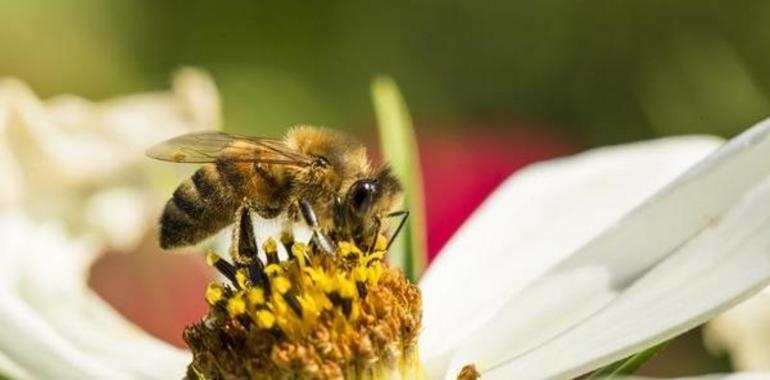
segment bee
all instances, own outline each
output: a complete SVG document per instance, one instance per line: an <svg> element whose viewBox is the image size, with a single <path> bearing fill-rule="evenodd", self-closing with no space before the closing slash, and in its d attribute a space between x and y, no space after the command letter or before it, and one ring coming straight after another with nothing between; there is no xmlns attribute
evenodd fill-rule
<svg viewBox="0 0 770 380"><path fill-rule="evenodd" d="M388 217L403 216L394 235L398 233L408 215L406 211L390 212L401 200L403 191L399 181L387 165L371 165L363 144L347 134L329 129L305 126L291 128L282 139L240 136L219 132L200 132L182 135L160 143L146 150L150 158L179 163L199 163L203 165L177 188L166 204L160 219L159 241L162 248L169 249L198 243L253 211L266 220L282 216L288 225L303 219L321 235L330 233L353 240L362 247L370 247L374 244L371 238L377 236L384 227L383 220Z"/></svg>

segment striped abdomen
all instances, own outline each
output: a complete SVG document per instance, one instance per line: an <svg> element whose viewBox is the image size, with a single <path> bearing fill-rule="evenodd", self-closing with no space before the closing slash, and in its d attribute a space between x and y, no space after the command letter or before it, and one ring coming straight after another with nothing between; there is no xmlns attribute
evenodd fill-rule
<svg viewBox="0 0 770 380"><path fill-rule="evenodd" d="M265 165L252 163L238 163L222 161L215 164L208 164L201 167L192 177L181 184L166 205L160 223L160 246L165 249L195 244L216 233L231 223L237 210L245 199L249 201L249 206L262 216L266 218L274 217L283 210L287 197L286 191L288 183L284 175L278 176Z"/></svg>
<svg viewBox="0 0 770 380"><path fill-rule="evenodd" d="M250 208L262 217L273 218L283 211L288 200L288 191L290 184L287 174L263 164L221 161L214 164L204 165L178 187L164 209L160 222L160 246L165 249L195 244L214 234L232 223L237 210L246 199Z"/></svg>
<svg viewBox="0 0 770 380"><path fill-rule="evenodd" d="M240 203L220 174L215 164L207 164L196 171L192 177L184 181L175 191L171 199L167 202L160 220L160 246L165 249L189 245L197 243L222 229L231 222L233 214Z"/></svg>

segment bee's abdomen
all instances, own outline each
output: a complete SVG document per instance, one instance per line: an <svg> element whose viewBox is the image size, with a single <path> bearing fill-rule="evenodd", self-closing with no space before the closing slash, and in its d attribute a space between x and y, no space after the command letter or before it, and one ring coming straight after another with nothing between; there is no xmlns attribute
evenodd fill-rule
<svg viewBox="0 0 770 380"><path fill-rule="evenodd" d="M202 167L189 179L185 181L177 188L172 197L167 203L163 212L160 223L160 246L165 249L195 244L212 235L231 223L233 216L239 205L238 198L232 194L228 181L224 181L217 168L213 163Z"/></svg>

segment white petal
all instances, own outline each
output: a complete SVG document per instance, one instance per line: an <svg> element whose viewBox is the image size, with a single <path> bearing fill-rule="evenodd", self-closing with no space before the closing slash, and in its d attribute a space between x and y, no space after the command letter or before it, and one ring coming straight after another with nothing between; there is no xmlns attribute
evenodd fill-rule
<svg viewBox="0 0 770 380"><path fill-rule="evenodd" d="M420 284L424 302L424 330L420 342L426 368L435 378L446 366L442 359L447 360L456 344L483 323L502 306L508 297L524 288L543 273L613 223L624 214L722 143L719 139L708 137L681 137L593 150L570 158L554 160L534 165L516 174L497 189L460 229L428 269Z"/></svg>
<svg viewBox="0 0 770 380"><path fill-rule="evenodd" d="M155 204L151 196L144 192L128 187L116 188L109 189L97 192L88 199L82 212L86 225L84 229L92 233L96 232L103 236L109 243L111 248L123 252L130 252L140 240L142 236L155 222L148 219L147 215L152 215L156 212L154 208Z"/></svg>
<svg viewBox="0 0 770 380"><path fill-rule="evenodd" d="M219 92L213 80L209 74L204 71L192 68L184 68L175 73L173 81L173 88L174 92L183 105L182 107L188 112L195 125L217 129L221 128L221 102L219 98Z"/></svg>
<svg viewBox="0 0 770 380"><path fill-rule="evenodd" d="M467 342L453 360L450 372L467 362L477 362L483 370L503 366L509 373L527 373L535 377L581 370L607 361L673 334L685 326L689 327L752 290L768 278L767 247L762 240L750 235L733 221L718 219L770 174L770 122L765 121L731 141L543 276L518 295L508 300L505 306ZM694 301L678 298L680 309L665 310L671 315L661 323L640 319L646 315L622 298L611 304L621 292L628 291L628 300L645 300L649 293L638 292L635 282L640 281L654 292L678 279L665 276L686 277L693 284L675 283L683 289L666 288L673 293L703 298ZM694 254L684 244L710 225L699 242L704 240L713 245L713 250L703 252L703 262L688 262ZM572 341L570 356L561 362L553 358L561 358L565 347L560 342L579 334L591 335L607 346L597 345L598 352L584 342ZM744 203L745 216L755 218L752 232L760 232L764 221L759 219L768 213L767 203ZM605 308L627 319L625 324L608 317L601 326L589 319ZM716 273L730 283L713 290L714 279L707 277L688 278L692 274L703 275ZM611 336L617 347L603 341L602 331L622 332L628 339ZM553 338L586 320L592 330L579 326L562 337ZM728 261L722 256L732 249L737 250ZM646 278L653 278L662 285L655 287ZM622 324L625 329L618 330L609 322ZM744 276L733 284L731 277ZM714 291L713 295L702 294L704 290ZM628 320L640 328L630 328ZM671 267L671 261L684 267ZM686 286L694 286L690 294ZM629 309L638 315L628 314Z"/></svg>
<svg viewBox="0 0 770 380"><path fill-rule="evenodd" d="M19 165L16 159L12 154L11 147L8 140L7 133L8 126L11 122L10 105L0 101L0 209L7 209L13 207L21 202L26 187L23 178Z"/></svg>
<svg viewBox="0 0 770 380"><path fill-rule="evenodd" d="M128 374L119 370L111 368L105 363L101 363L96 359L76 349L41 319L31 310L22 303L2 292L0 296L0 322L4 328L0 330L0 347L4 354L36 378L87 379L131 379Z"/></svg>
<svg viewBox="0 0 770 380"><path fill-rule="evenodd" d="M743 373L721 374L713 374L688 377L677 377L676 380L766 380L770 379L770 373L754 372L741 372ZM628 380L652 380L659 379L661 378L641 377L627 377Z"/></svg>
<svg viewBox="0 0 770 380"><path fill-rule="evenodd" d="M0 210L21 209L28 213L45 219L54 218L64 221L73 233L94 232L82 213L93 193L118 184L125 189L141 187L144 193L157 178L151 171L157 172L164 167L147 159L144 154L145 149L158 141L194 130L218 127L220 110L216 87L206 74L196 70L184 69L175 76L173 91L131 95L97 102L71 95L63 95L43 102L25 83L11 79L0 80ZM101 228L114 247L125 247L136 243L136 233L123 234L117 241L114 234ZM147 207L135 210L134 215L149 219L149 215L157 213L158 204L146 202ZM144 226L135 224L134 229Z"/></svg>
<svg viewBox="0 0 770 380"><path fill-rule="evenodd" d="M770 278L770 213L767 206L770 202L770 178L714 224L707 228L630 285L623 286L620 296L578 326L544 345L489 373L490 378L508 379L513 378L531 378L572 377L614 361L682 333L706 321L765 285Z"/></svg>
<svg viewBox="0 0 770 380"><path fill-rule="evenodd" d="M0 351L0 378L5 375L5 378L19 380L26 380L33 379L33 377L30 373L6 356Z"/></svg>
<svg viewBox="0 0 770 380"><path fill-rule="evenodd" d="M175 78L173 92L148 93L117 98L101 102L94 102L75 96L65 95L43 102L23 83L12 79L0 80L0 117L6 125L1 128L18 161L25 166L26 174L37 180L45 180L47 185L57 178L69 184L104 179L116 175L116 171L146 159L142 153L147 147L161 140L197 129L213 129L219 126L219 100L215 85L205 73L190 69L180 70Z"/></svg>
<svg viewBox="0 0 770 380"><path fill-rule="evenodd" d="M85 283L87 270L94 253L88 245L67 240L59 228L52 225L39 227L21 215L1 215L0 220L0 252L3 262L3 282L0 288L0 322L4 328L0 330L0 350L14 363L38 378L128 378L157 379L180 378L189 360L189 354L150 337L121 317L89 289Z"/></svg>

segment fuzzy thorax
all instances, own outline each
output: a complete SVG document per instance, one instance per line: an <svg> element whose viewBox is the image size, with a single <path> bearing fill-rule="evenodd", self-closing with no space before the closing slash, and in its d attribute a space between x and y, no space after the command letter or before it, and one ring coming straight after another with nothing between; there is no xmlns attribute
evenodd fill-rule
<svg viewBox="0 0 770 380"><path fill-rule="evenodd" d="M383 262L385 240L379 238L373 253L365 253L349 242L336 242L336 254L325 253L313 244L295 243L288 239L281 239L290 259L277 261L278 243L269 238L263 247L267 260L233 265L211 253L208 261L230 279L230 284L210 283L205 295L210 309L203 319L187 328L183 336L193 353L193 360L188 369L188 379L372 379L390 378L417 379L422 378L417 352L417 339L421 322L421 300L418 288L407 281L401 273Z"/></svg>

